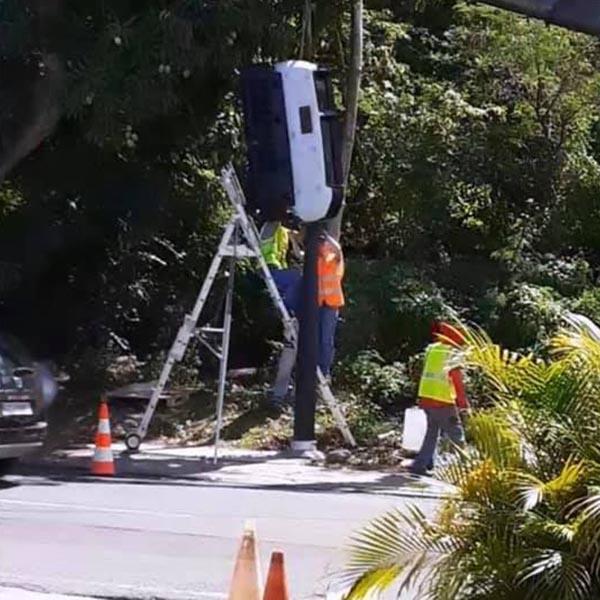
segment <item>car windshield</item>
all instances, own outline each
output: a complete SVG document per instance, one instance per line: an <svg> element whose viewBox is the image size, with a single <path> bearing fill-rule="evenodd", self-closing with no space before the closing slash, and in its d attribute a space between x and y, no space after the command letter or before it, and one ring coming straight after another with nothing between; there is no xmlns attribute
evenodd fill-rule
<svg viewBox="0 0 600 600"><path fill-rule="evenodd" d="M23 345L10 335L4 334L0 334L0 375L4 376L13 374L15 368L32 365L33 360Z"/></svg>
<svg viewBox="0 0 600 600"><path fill-rule="evenodd" d="M0 353L0 376L9 376L13 374L15 369L17 365L10 357L4 354Z"/></svg>

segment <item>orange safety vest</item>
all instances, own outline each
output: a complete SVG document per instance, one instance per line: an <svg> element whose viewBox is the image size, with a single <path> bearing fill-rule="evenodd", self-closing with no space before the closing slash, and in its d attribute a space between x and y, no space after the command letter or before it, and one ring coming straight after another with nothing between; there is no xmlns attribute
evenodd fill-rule
<svg viewBox="0 0 600 600"><path fill-rule="evenodd" d="M339 308L343 307L345 303L342 285L345 270L343 254L340 246L331 237L320 244L318 262L319 298L319 306L327 306L333 308Z"/></svg>

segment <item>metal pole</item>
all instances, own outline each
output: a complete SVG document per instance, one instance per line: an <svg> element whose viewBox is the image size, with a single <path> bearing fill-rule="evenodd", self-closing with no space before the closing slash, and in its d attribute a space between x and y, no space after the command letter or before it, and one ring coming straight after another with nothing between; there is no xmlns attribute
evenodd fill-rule
<svg viewBox="0 0 600 600"><path fill-rule="evenodd" d="M216 464L218 460L218 452L223 419L224 402L227 374L232 321L232 314L236 261L235 255L229 259L229 270L222 339L220 362L217 405L217 420L215 436L214 463ZM238 229L237 225L233 237L232 243L235 249L238 243Z"/></svg>
<svg viewBox="0 0 600 600"><path fill-rule="evenodd" d="M317 271L320 237L323 230L323 224L318 222L308 224L306 234L306 251L303 276L301 307L299 315L299 325L296 393L293 450L300 452L308 452L316 450L315 431L315 418L317 391L317 376L319 337L318 277Z"/></svg>

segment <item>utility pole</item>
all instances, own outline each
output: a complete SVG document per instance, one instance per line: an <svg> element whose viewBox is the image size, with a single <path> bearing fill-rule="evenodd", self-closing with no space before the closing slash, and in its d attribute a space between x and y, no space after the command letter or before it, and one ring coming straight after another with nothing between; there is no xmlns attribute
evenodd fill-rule
<svg viewBox="0 0 600 600"><path fill-rule="evenodd" d="M294 439L292 443L292 450L301 453L308 453L316 451L315 421L317 393L317 376L319 341L319 316L318 293L318 255L321 234L323 230L323 223L319 222L306 224L306 248L301 295L301 307L299 315L299 326L294 431Z"/></svg>

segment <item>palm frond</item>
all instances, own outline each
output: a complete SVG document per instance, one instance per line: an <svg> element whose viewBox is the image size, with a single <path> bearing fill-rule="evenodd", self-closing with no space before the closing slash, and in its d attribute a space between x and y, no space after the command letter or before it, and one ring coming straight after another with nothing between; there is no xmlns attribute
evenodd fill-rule
<svg viewBox="0 0 600 600"><path fill-rule="evenodd" d="M358 579L355 581L347 595L345 596L345 600L364 600L373 597L373 595L378 594L386 590L394 584L398 578L402 569L402 566L392 565L393 566L375 568L360 575Z"/></svg>
<svg viewBox="0 0 600 600"><path fill-rule="evenodd" d="M485 460L477 449L472 447L466 447L464 448L457 448L454 454L448 458L447 462L443 466L436 469L436 476L442 481L460 489L470 478L472 472L480 467L484 460Z"/></svg>
<svg viewBox="0 0 600 600"><path fill-rule="evenodd" d="M568 514L571 518L576 518L579 524L577 540L578 547L585 553L594 552L597 547L600 546L600 491L596 490L596 492L583 498L570 502Z"/></svg>
<svg viewBox="0 0 600 600"><path fill-rule="evenodd" d="M578 532L578 525L576 521L570 521L564 522L555 520L550 518L542 512L529 511L527 521L522 530L521 537L525 544L537 547L547 547L566 550L571 548Z"/></svg>
<svg viewBox="0 0 600 600"><path fill-rule="evenodd" d="M350 549L350 559L347 567L341 577L343 581L354 582L347 600L356 600L366 598L370 592L380 592L397 582L401 589L407 589L417 583L422 574L432 567L436 561L456 547L457 542L434 522L430 522L418 507L412 506L405 511L393 511L375 520L354 537Z"/></svg>
<svg viewBox="0 0 600 600"><path fill-rule="evenodd" d="M519 435L508 423L503 412L498 410L485 410L473 414L469 419L467 425L467 431L470 438L482 457L493 460L492 461L497 468L514 469L521 463L521 445Z"/></svg>
<svg viewBox="0 0 600 600"><path fill-rule="evenodd" d="M491 400L495 403L514 399L527 390L535 390L543 388L546 380L548 365L542 360L535 358L533 354L523 355L503 348L493 342L485 332L476 326L469 327L461 323L460 328L465 340L465 346L456 354L455 363L469 370L479 373L484 379L486 388Z"/></svg>
<svg viewBox="0 0 600 600"><path fill-rule="evenodd" d="M557 550L540 550L528 559L525 566L519 574L517 581L518 585L530 591L528 597L534 600L548 600L548 598L559 598L563 600L589 600L592 587L592 577L584 565L573 556Z"/></svg>
<svg viewBox="0 0 600 600"><path fill-rule="evenodd" d="M571 318L552 341L550 361L543 362L530 355L512 353L493 343L483 330L457 324L467 343L452 357L452 366L460 366L475 372L489 408L476 410L467 421L468 447L454 449L435 474L456 488L456 493L430 521L416 508L382 516L354 538L350 563L345 575L355 584L349 598L366 598L367 594L397 584L401 590L415 589L422 600L589 600L600 596L600 489L592 486L600 480L600 393L600 328L578 318Z"/></svg>
<svg viewBox="0 0 600 600"><path fill-rule="evenodd" d="M525 510L532 510L544 501L557 504L566 502L569 496L573 495L583 484L586 478L586 468L583 462L573 462L569 459L564 465L560 473L552 480L544 482L531 473L523 472L515 473L516 488L518 499Z"/></svg>
<svg viewBox="0 0 600 600"><path fill-rule="evenodd" d="M600 382L600 329L590 321L578 315L569 314L566 318L568 326L563 328L553 339L551 343L551 351L554 358L563 362L575 369L585 369L591 381Z"/></svg>

